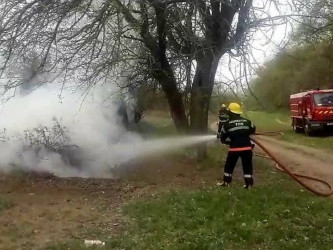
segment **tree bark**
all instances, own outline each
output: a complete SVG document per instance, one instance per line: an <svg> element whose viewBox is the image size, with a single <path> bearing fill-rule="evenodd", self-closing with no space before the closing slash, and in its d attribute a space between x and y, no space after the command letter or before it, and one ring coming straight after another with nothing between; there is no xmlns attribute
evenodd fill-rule
<svg viewBox="0 0 333 250"><path fill-rule="evenodd" d="M169 106L173 121L178 131L187 132L189 128L188 119L187 119L184 105L182 95L178 89L176 80L173 75L173 73L169 64L167 61L165 61L166 65L164 65L164 69L154 69L152 73L154 78L159 82L166 97L168 101Z"/></svg>
<svg viewBox="0 0 333 250"><path fill-rule="evenodd" d="M154 40L151 36L147 35L147 30L142 33L146 45L150 50L153 56L154 60L154 67L152 71L154 78L160 83L168 101L172 118L176 126L177 130L182 131L188 131L189 126L187 117L186 116L185 108L183 100L183 96L178 87L177 81L174 75L174 72L167 57L166 23L166 5L160 2L156 2L153 4L156 14L157 34L156 41L152 42Z"/></svg>
<svg viewBox="0 0 333 250"><path fill-rule="evenodd" d="M211 96L214 84L214 80L219 60L216 58L207 58L204 60L197 60L197 66L193 82L191 96L190 121L190 127L192 132L196 134L206 134L208 131L208 116L210 101ZM207 149L205 144L198 146L198 160L202 160L207 157Z"/></svg>

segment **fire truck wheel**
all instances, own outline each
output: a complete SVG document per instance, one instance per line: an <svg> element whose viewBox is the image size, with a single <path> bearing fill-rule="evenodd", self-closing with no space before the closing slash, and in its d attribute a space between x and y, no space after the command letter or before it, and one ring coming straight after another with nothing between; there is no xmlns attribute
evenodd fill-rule
<svg viewBox="0 0 333 250"><path fill-rule="evenodd" d="M302 131L303 130L295 125L293 125L293 129L295 132L296 133L301 133Z"/></svg>

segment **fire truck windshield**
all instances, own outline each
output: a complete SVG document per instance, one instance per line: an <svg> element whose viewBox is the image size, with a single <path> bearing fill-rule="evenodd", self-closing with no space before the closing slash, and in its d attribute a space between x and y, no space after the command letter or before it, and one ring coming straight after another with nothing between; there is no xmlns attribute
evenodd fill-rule
<svg viewBox="0 0 333 250"><path fill-rule="evenodd" d="M326 93L318 93L314 94L314 102L316 106L333 106L333 92L328 92Z"/></svg>

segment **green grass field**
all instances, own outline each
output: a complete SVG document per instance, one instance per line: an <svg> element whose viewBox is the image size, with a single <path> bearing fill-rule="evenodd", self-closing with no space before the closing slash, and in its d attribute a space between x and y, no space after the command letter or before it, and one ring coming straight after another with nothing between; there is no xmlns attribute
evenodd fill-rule
<svg viewBox="0 0 333 250"><path fill-rule="evenodd" d="M207 189L189 191L171 191L167 194L163 194L134 201L123 208L123 213L130 222L125 231L109 240L105 235L100 235L100 239L105 240L106 244L105 249L233 249L333 249L333 201L329 199L318 198L306 192L287 178L276 174L275 178L270 178L271 182L260 185L251 190L244 190L238 186L227 188L212 187ZM47 249L80 249L84 247L82 241L74 240L64 244L53 246Z"/></svg>
<svg viewBox="0 0 333 250"><path fill-rule="evenodd" d="M290 118L288 111L267 112L255 111L249 111L244 114L244 117L251 119L255 123L258 132L279 131L283 133L283 135L276 138L290 142L311 147L330 150L333 149L333 136L317 136L309 137L302 133L296 133L292 130ZM138 131L142 133L157 137L173 135L178 134L172 121L168 115L160 113L156 114L158 115L149 116L145 118L143 122L139 126ZM218 117L211 117L211 120L216 120Z"/></svg>
<svg viewBox="0 0 333 250"><path fill-rule="evenodd" d="M273 113L254 111L247 112L247 117L253 121L257 127L258 132L263 131L261 132L274 131L279 131L283 133L283 136L279 137L283 140L301 145L330 150L333 149L333 136L324 136L320 135L311 137L308 136L303 133L296 133L292 130L290 118L288 111L273 112Z"/></svg>
<svg viewBox="0 0 333 250"><path fill-rule="evenodd" d="M256 126L258 131L284 131L291 130L291 125L290 118L288 113L283 111L271 113L267 112L255 111L249 111L244 114L244 117L246 117L250 119L254 122Z"/></svg>
<svg viewBox="0 0 333 250"><path fill-rule="evenodd" d="M118 238L108 242L109 247L132 249L139 245L139 249L303 249L333 249L333 228L332 224L333 214L332 209L333 203L300 192L295 185L287 183L283 179L273 185L262 186L249 191L245 191L239 187L228 189L213 188L206 190L201 190L190 192L178 192L167 195L155 200L143 200L135 202L124 209L124 213L134 220L131 229Z"/></svg>

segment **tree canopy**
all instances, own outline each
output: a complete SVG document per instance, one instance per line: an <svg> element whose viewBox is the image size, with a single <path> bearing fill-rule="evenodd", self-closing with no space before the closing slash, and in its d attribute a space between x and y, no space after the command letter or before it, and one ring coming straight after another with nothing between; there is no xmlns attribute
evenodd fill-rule
<svg viewBox="0 0 333 250"><path fill-rule="evenodd" d="M288 108L289 98L290 94L310 89L321 88L333 88L333 40L332 36L333 32L333 20L332 5L331 1L320 0L314 1L303 1L295 2L301 16L298 20L295 32L289 35L292 39L289 48L282 51L272 60L264 64L257 72L257 77L252 81L251 85L254 91L265 108L271 109L284 108ZM247 101L252 106L256 103L250 95Z"/></svg>
<svg viewBox="0 0 333 250"><path fill-rule="evenodd" d="M63 84L74 78L81 81L74 87L88 90L96 84L115 81L122 87L134 86L149 82L156 82L166 96L173 120L178 129L198 133L205 133L207 129L209 107L217 69L221 58L226 54L244 59L244 64L250 63L244 57L258 29L264 34L266 29L272 30L275 26L285 22L285 17L279 14L280 1L272 0L119 0L28 0L5 0L0 3L0 56L4 59L0 65L1 75L0 80L6 90L20 86L28 78L16 77L15 72L22 71L27 59L32 58L38 63L34 71L37 75L47 73L63 78ZM30 58L25 55L35 55ZM277 16L270 16L273 12Z"/></svg>

